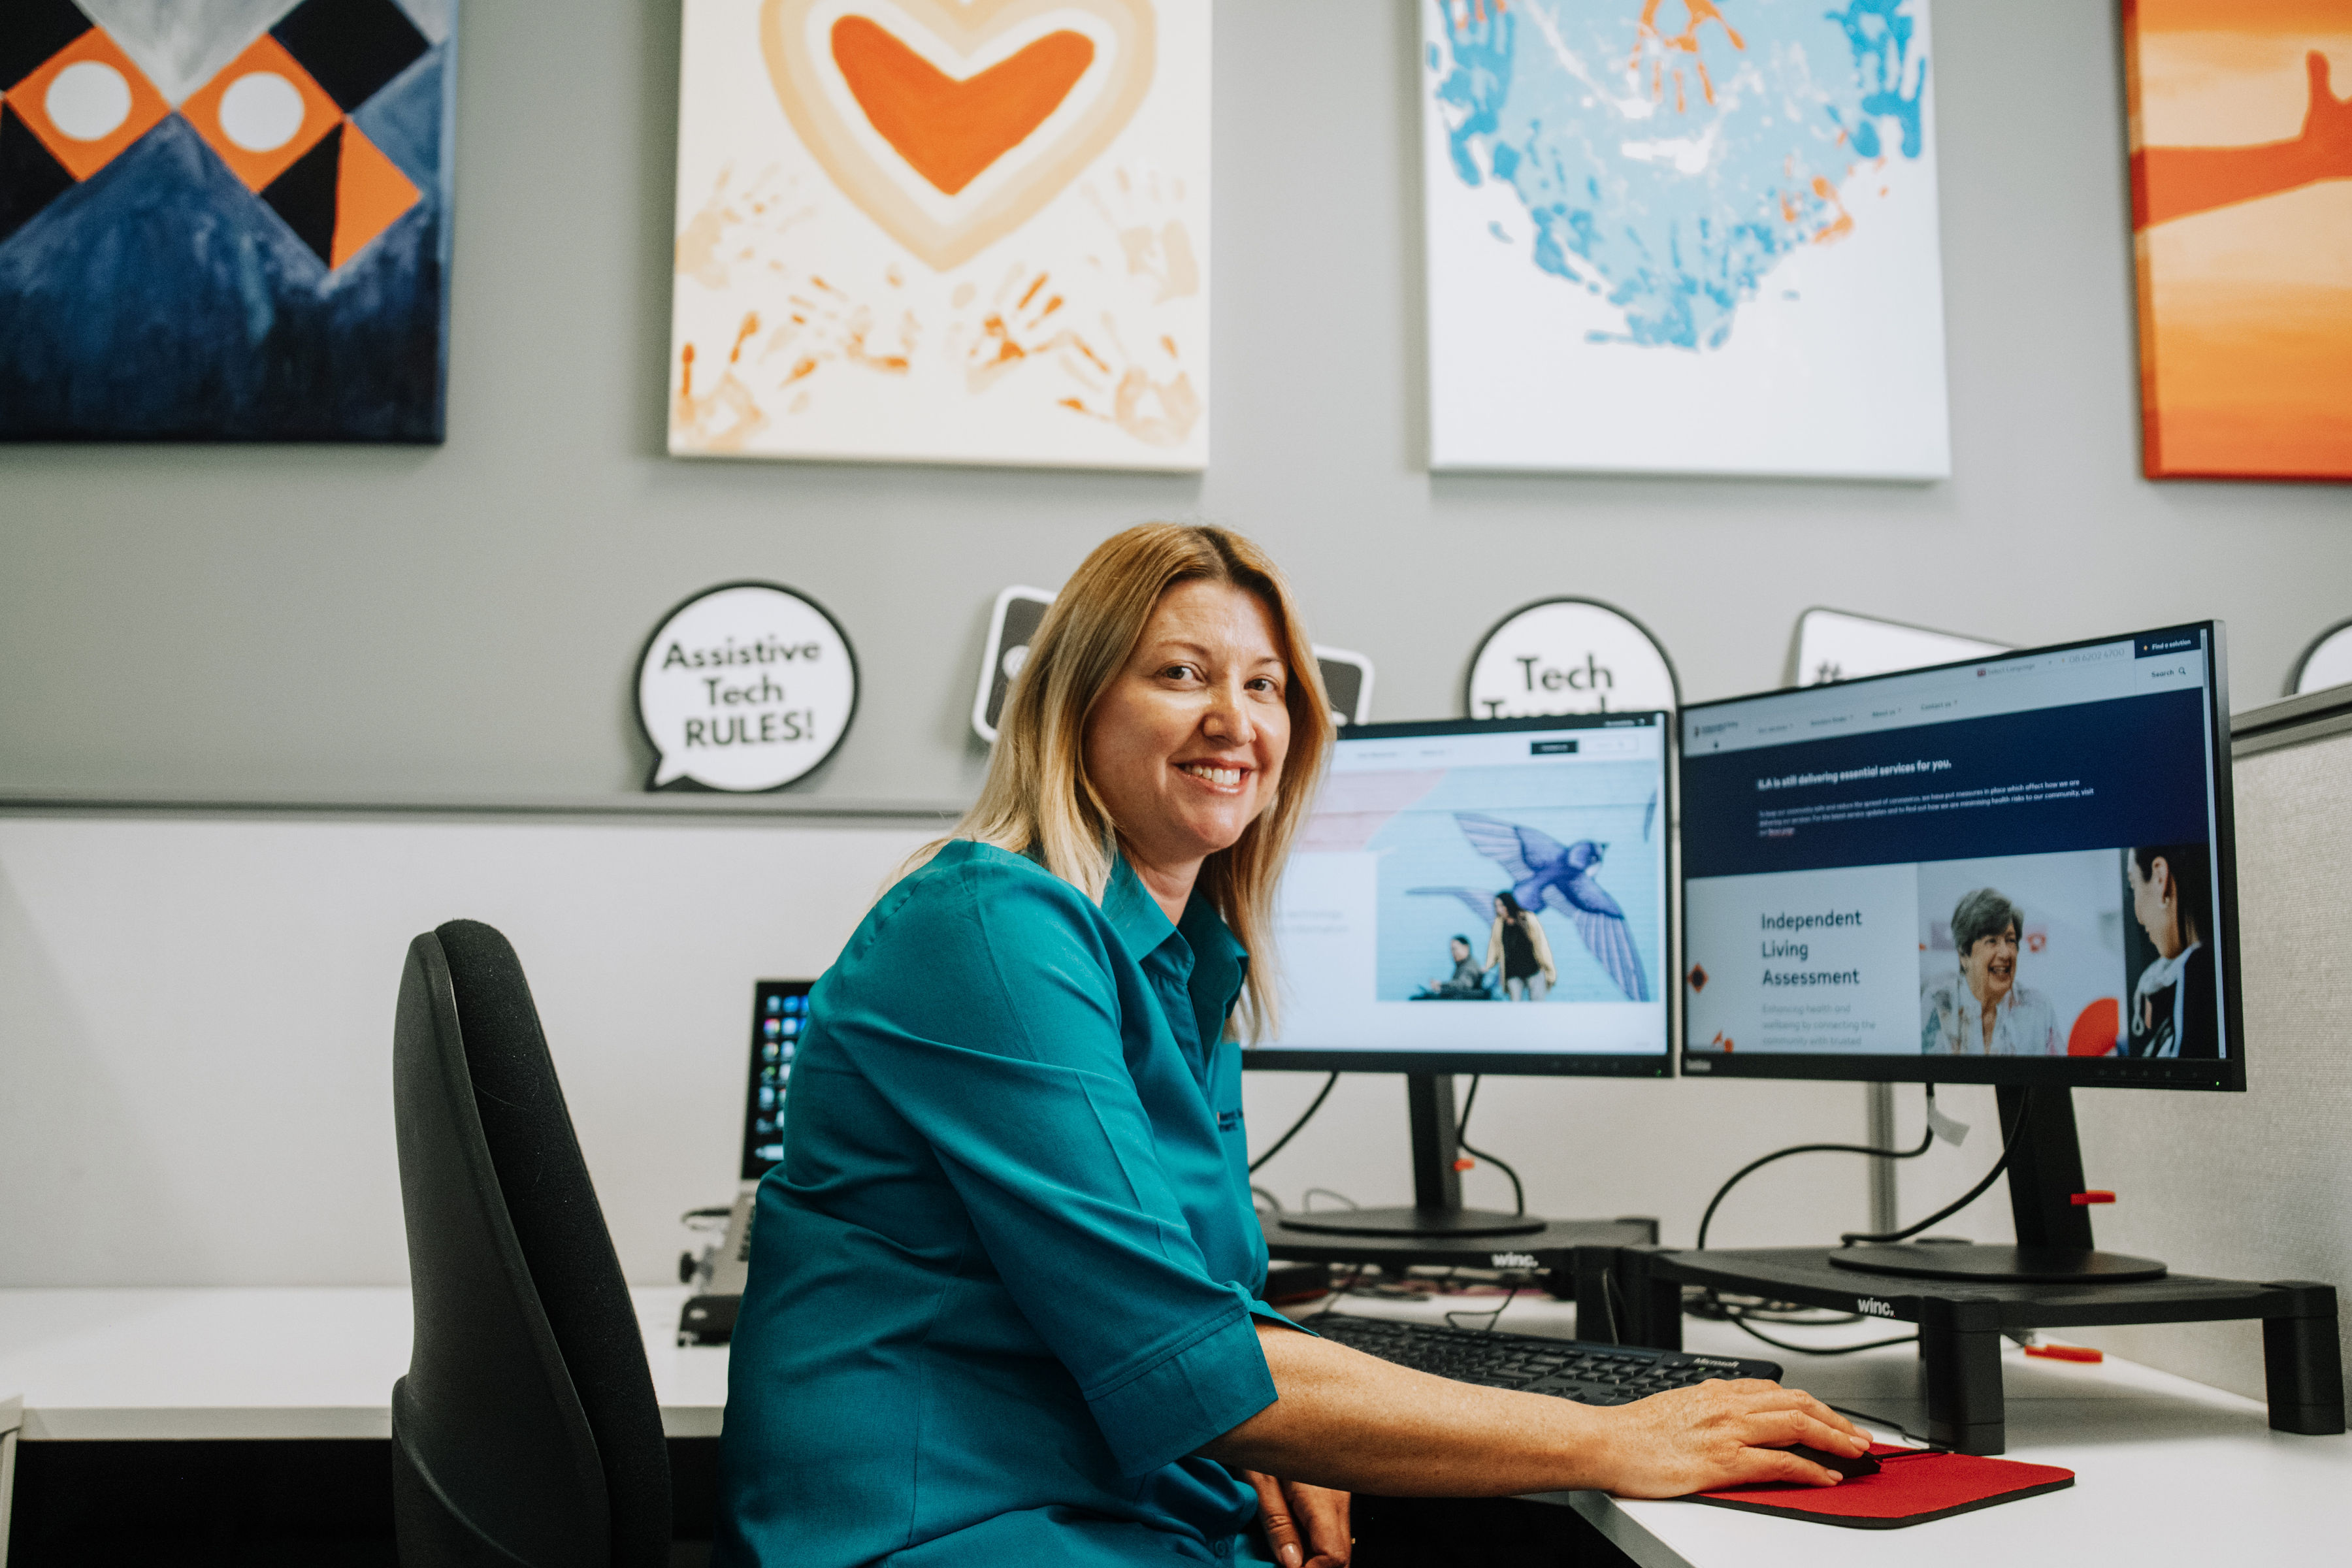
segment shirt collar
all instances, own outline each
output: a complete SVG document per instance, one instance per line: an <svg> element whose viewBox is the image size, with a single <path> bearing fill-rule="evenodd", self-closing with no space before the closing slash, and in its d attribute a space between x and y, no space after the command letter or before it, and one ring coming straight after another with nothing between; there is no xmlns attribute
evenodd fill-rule
<svg viewBox="0 0 2352 1568"><path fill-rule="evenodd" d="M1171 925L1160 906L1122 855L1117 855L1100 906L1131 958L1139 964L1173 935L1182 935L1196 967L1239 971L1245 968L1247 954L1210 900L1196 889L1191 896L1180 921Z"/></svg>

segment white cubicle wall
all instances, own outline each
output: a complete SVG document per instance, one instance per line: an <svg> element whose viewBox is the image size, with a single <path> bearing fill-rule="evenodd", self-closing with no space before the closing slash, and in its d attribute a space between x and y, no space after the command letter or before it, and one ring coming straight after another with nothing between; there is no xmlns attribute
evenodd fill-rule
<svg viewBox="0 0 2352 1568"><path fill-rule="evenodd" d="M43 809L0 810L0 1286L398 1282L406 1277L389 1105L390 1026L404 950L413 934L461 914L499 925L522 953L625 1269L640 1284L674 1279L680 1209L725 1200L735 1182L751 980L821 973L887 874L943 820L911 811L849 819L671 813L591 816ZM2180 1271L2352 1284L2352 1067L2336 1020L2352 1014L2352 939L2338 889L2352 879L2352 718L2347 729L2244 757L2237 771L2251 1092L2244 1097L2112 1091L2077 1096L2089 1178L2123 1199L2096 1216L2105 1244L2167 1258ZM1747 1159L1786 1143L1860 1137L1864 1095L1851 1084L1508 1079L1480 1099L1473 1138L1518 1163L1534 1209L1565 1217L1653 1214L1685 1245L1714 1185ZM1259 1178L1293 1205L1314 1184L1370 1203L1410 1201L1402 1088L1391 1075L1351 1076L1312 1126ZM1793 1245L1823 1240L1867 1218L1860 1162L1827 1157L1783 1162L1751 1179L1717 1218L1717 1245ZM2169 1370L2259 1394L2259 1331L2223 1323L2080 1333ZM1911 1215L1972 1184L1990 1153L1980 1136L1904 1167L1902 1212ZM1313 1094L1319 1075L1252 1074L1246 1105L1261 1148ZM1999 1187L1940 1231L2005 1240L2008 1205ZM1945 1108L1990 1130L1990 1090L1951 1089ZM1507 1204L1508 1186L1486 1167L1465 1178L1471 1202ZM1916 1095L1898 1090L1898 1136L1916 1138Z"/></svg>
<svg viewBox="0 0 2352 1568"><path fill-rule="evenodd" d="M728 1201L735 1185L751 980L817 974L830 963L885 877L943 820L909 812L850 821L660 812L597 816L40 808L0 809L0 1285L392 1284L406 1278L389 1098L391 1024L404 949L413 935L456 916L483 919L509 933L523 961L625 1268L636 1283L674 1281L684 1208ZM1561 1216L1662 1215L1669 1239L1687 1241L1709 1192L1738 1163L1781 1142L1859 1137L1863 1095L1853 1085L1507 1079L1480 1099L1473 1137L1519 1165L1532 1208ZM1411 1201L1402 1080L1372 1073L1349 1077L1316 1121L1260 1178L1292 1205L1316 1185L1371 1204ZM1748 1184L1718 1223L1720 1237L1750 1245L1805 1242L1867 1217L1855 1161L1787 1162ZM1312 1095L1320 1075L1266 1072L1246 1080L1254 1142L1263 1148ZM1466 1178L1471 1202L1507 1205L1509 1187L1489 1168Z"/></svg>
<svg viewBox="0 0 2352 1568"><path fill-rule="evenodd" d="M406 945L415 934L455 917L481 919L506 931L522 958L618 1249L633 1279L674 1279L682 1208L730 1201L736 1182L752 979L821 973L898 861L941 828L916 816L861 824L685 817L463 817L414 814L16 813L0 815L0 1285L394 1283L407 1277L390 1106L391 1026Z"/></svg>
<svg viewBox="0 0 2352 1568"><path fill-rule="evenodd" d="M2077 1097L2088 1183L2117 1192L2116 1206L2096 1210L2095 1232L2103 1247L2164 1258L2176 1271L2232 1278L2316 1280L2352 1293L2352 688L2237 714L2236 826L2248 1090L2243 1096L2116 1092ZM2197 1380L2259 1398L2263 1394L2260 1326L2240 1322L2085 1330L2070 1335ZM2346 1333L2345 1362L2352 1367L2352 1332Z"/></svg>

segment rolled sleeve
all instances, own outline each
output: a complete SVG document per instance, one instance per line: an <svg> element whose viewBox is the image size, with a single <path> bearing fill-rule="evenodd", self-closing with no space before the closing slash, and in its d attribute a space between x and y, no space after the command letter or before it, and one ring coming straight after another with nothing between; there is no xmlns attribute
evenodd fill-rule
<svg viewBox="0 0 2352 1568"><path fill-rule="evenodd" d="M1257 1317L1247 1300L1236 1292L1231 1310L1116 1381L1083 1393L1124 1475L1139 1477L1199 1449L1275 1403L1277 1394L1256 1335Z"/></svg>

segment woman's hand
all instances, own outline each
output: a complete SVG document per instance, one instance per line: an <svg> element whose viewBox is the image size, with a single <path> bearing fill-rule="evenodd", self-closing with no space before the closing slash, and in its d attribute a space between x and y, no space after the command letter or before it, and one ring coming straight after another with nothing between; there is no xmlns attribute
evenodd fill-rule
<svg viewBox="0 0 2352 1568"><path fill-rule="evenodd" d="M1851 1422L1807 1394L1762 1380L1711 1381L1692 1387L1664 1392L1606 1412L1612 1425L1603 1462L1612 1493L1633 1498L1667 1498L1730 1486L1780 1481L1826 1486L1839 1482L1838 1473L1784 1450L1786 1445L1801 1444L1832 1453L1861 1455L1870 1442Z"/></svg>
<svg viewBox="0 0 2352 1568"><path fill-rule="evenodd" d="M1278 1479L1261 1471L1234 1468L1234 1473L1255 1489L1260 1502L1259 1521L1273 1556L1285 1568L1347 1568L1351 1557L1350 1493Z"/></svg>

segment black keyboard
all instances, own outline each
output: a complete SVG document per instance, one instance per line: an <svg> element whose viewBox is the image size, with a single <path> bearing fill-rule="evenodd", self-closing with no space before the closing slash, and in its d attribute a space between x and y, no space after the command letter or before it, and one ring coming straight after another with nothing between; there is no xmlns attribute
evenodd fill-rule
<svg viewBox="0 0 2352 1568"><path fill-rule="evenodd" d="M1661 1391L1692 1385L1711 1379L1780 1379L1782 1367L1770 1362L1713 1356L1329 1313L1300 1320L1320 1336L1394 1363L1469 1384L1550 1394L1593 1405L1622 1405Z"/></svg>

